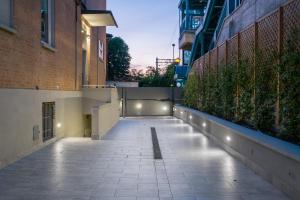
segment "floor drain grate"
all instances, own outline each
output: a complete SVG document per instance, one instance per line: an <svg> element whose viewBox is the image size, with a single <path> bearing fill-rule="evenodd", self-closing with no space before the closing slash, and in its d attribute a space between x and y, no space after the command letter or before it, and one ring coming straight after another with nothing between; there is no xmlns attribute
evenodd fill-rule
<svg viewBox="0 0 300 200"><path fill-rule="evenodd" d="M154 159L162 159L161 151L160 148L158 139L156 131L157 130L153 127L151 127L152 142L153 146Z"/></svg>

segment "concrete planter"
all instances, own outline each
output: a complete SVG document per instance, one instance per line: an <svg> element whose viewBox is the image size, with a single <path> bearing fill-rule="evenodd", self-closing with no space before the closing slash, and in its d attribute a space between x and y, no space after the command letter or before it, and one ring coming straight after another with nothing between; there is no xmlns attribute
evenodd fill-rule
<svg viewBox="0 0 300 200"><path fill-rule="evenodd" d="M174 116L190 124L212 139L225 149L229 153L238 158L250 168L270 182L275 186L284 192L293 199L300 199L300 147L296 145L280 140L264 134L258 131L252 130L227 121L183 106L176 105L174 108Z"/></svg>

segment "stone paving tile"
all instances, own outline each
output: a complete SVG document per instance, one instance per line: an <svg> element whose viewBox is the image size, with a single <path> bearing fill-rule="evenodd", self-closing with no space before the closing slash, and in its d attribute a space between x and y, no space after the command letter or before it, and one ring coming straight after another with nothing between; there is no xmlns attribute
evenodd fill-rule
<svg viewBox="0 0 300 200"><path fill-rule="evenodd" d="M288 198L283 194L224 151L202 134L190 126L177 119L171 118L128 118L121 120L115 128L100 141L93 141L87 138L69 138L61 140L47 147L24 158L0 171L0 200L34 199L51 200L55 199L62 200L155 200L287 200ZM150 127L155 127L156 129L162 153L163 160L154 160L152 146Z"/></svg>

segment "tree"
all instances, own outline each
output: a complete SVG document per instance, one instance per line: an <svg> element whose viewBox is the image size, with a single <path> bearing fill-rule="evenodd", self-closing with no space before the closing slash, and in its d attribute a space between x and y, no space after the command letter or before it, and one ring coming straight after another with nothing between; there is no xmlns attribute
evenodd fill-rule
<svg viewBox="0 0 300 200"><path fill-rule="evenodd" d="M143 70L131 69L129 73L130 78L128 79L131 81L138 81L142 80L143 76L144 78Z"/></svg>
<svg viewBox="0 0 300 200"><path fill-rule="evenodd" d="M129 53L129 48L122 38L118 37L114 37L109 41L108 48L108 79L114 81L118 81L127 80L127 79L129 75L129 70L131 59L131 57Z"/></svg>
<svg viewBox="0 0 300 200"><path fill-rule="evenodd" d="M169 87L174 86L174 84L175 64L171 64L164 69L159 69L157 73L156 68L150 66L148 67L144 77L141 79L139 83L140 87Z"/></svg>

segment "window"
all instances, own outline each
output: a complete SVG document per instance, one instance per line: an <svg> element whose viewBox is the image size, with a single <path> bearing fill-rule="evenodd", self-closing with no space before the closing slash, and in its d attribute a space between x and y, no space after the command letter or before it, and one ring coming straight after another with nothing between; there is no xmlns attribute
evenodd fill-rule
<svg viewBox="0 0 300 200"><path fill-rule="evenodd" d="M0 25L3 25L8 27L12 27L12 12L13 4L12 0L0 0Z"/></svg>
<svg viewBox="0 0 300 200"><path fill-rule="evenodd" d="M229 8L228 6L229 10L229 14L231 14L235 9L239 7L243 0L229 0Z"/></svg>
<svg viewBox="0 0 300 200"><path fill-rule="evenodd" d="M55 46L55 0L41 0L41 40L46 43L53 47Z"/></svg>
<svg viewBox="0 0 300 200"><path fill-rule="evenodd" d="M100 55L98 55L101 60L104 60L104 45L102 41L100 40L99 39L98 46L98 54Z"/></svg>
<svg viewBox="0 0 300 200"><path fill-rule="evenodd" d="M191 56L191 51L183 51L183 65L189 65L190 60Z"/></svg>

